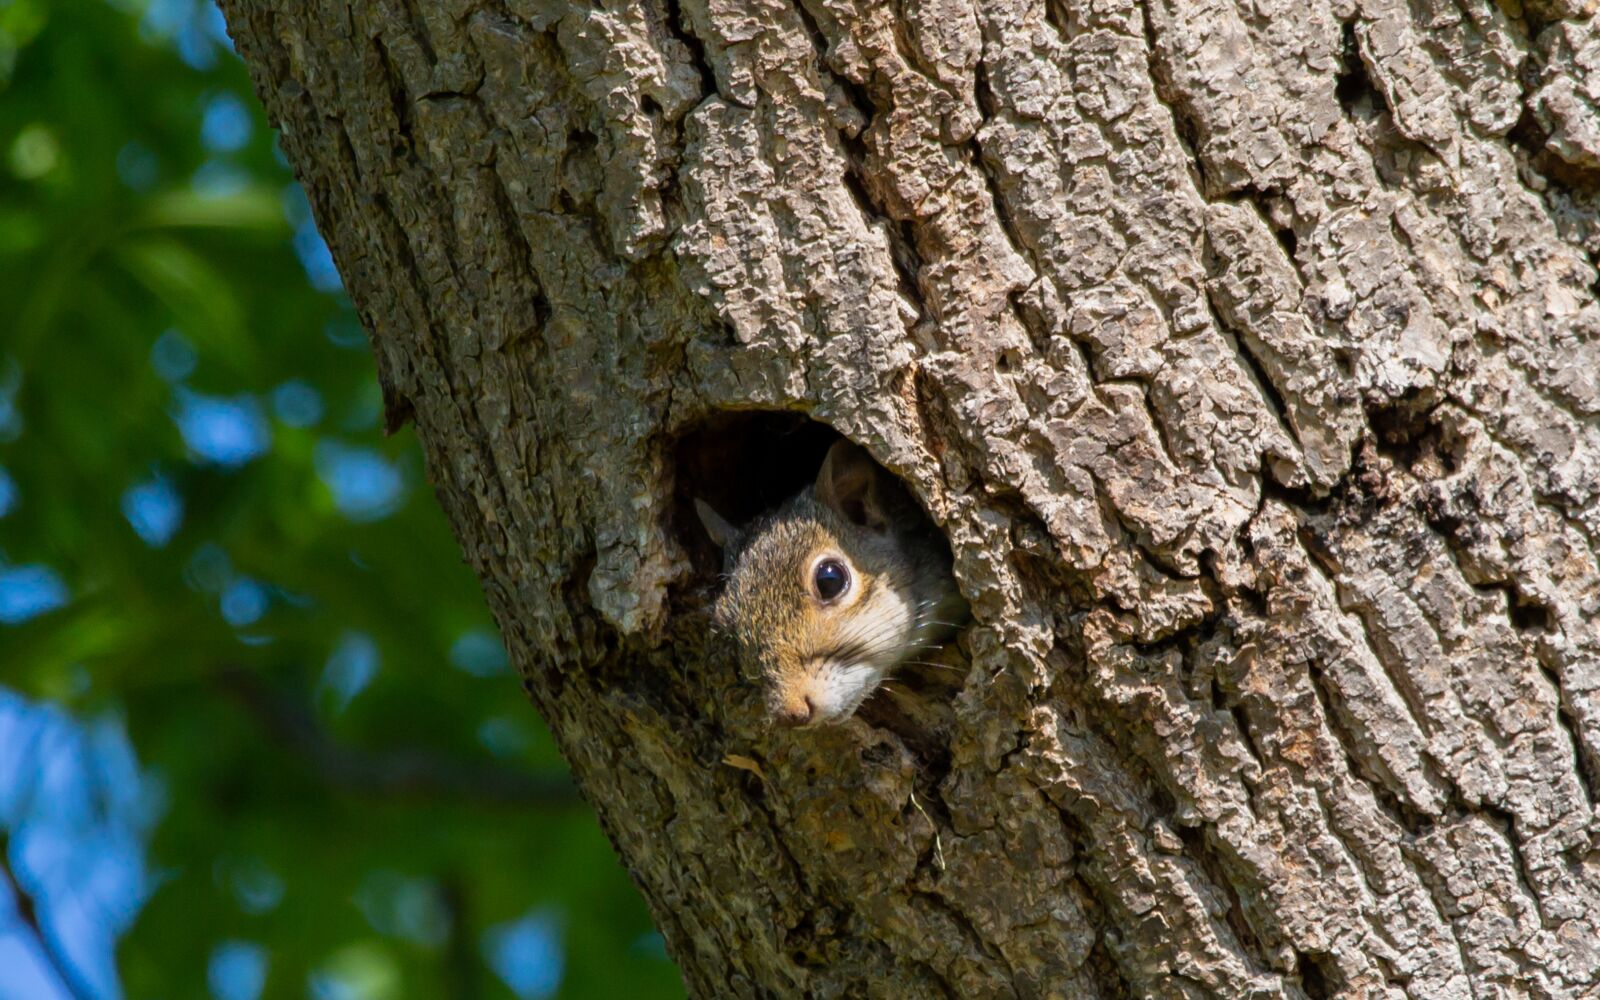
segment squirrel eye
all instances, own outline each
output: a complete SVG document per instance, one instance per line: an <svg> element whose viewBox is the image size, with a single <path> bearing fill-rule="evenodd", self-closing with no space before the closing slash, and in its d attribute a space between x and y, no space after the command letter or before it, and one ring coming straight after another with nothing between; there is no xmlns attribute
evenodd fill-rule
<svg viewBox="0 0 1600 1000"><path fill-rule="evenodd" d="M840 561L833 559L824 559L815 566L813 577L813 582L818 596L824 601L832 601L844 593L850 582L849 570Z"/></svg>

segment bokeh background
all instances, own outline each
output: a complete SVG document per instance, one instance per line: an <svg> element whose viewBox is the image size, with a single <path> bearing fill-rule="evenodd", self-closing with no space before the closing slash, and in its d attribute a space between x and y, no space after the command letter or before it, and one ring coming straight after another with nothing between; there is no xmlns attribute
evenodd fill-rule
<svg viewBox="0 0 1600 1000"><path fill-rule="evenodd" d="M682 988L643 907L514 678L478 591L436 507L410 430L385 441L370 351L306 204L260 112L217 10L208 0L0 0L0 999L312 997L316 999L679 996Z"/></svg>

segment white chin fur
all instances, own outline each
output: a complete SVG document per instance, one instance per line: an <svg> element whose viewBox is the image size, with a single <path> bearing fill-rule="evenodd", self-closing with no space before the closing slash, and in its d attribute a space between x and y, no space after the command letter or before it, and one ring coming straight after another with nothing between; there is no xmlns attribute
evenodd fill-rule
<svg viewBox="0 0 1600 1000"><path fill-rule="evenodd" d="M884 675L882 671L865 664L831 664L819 673L809 693L815 712L812 723L828 723L840 721L851 715L876 688Z"/></svg>

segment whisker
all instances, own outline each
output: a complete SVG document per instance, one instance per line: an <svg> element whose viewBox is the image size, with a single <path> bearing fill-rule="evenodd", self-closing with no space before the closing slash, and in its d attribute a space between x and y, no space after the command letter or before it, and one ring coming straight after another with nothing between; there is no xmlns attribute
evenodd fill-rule
<svg viewBox="0 0 1600 1000"><path fill-rule="evenodd" d="M903 640L897 629L881 628L855 630L842 636L838 644L838 648L869 648L887 650L901 644Z"/></svg>
<svg viewBox="0 0 1600 1000"><path fill-rule="evenodd" d="M961 668L946 664L938 663L930 661L909 660L902 661L902 665L913 666L920 666L945 670L959 674L964 674L969 672Z"/></svg>

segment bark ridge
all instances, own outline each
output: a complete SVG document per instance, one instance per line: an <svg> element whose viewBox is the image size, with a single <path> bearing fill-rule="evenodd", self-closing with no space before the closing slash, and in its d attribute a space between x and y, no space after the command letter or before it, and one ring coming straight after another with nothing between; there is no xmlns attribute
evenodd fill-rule
<svg viewBox="0 0 1600 1000"><path fill-rule="evenodd" d="M1600 304L1600 40L1589 0L896 0L613 0L584 8L543 0L314 0L277 6L226 0L230 25L371 335L392 423L414 419L443 503L525 678L698 995L1579 997L1600 995ZM831 732L768 734L753 725L755 699L705 636L706 561L686 506L693 491L722 490L720 510L775 501L826 440L794 413L831 425L902 477L950 538L977 621L945 666L869 718Z"/></svg>

